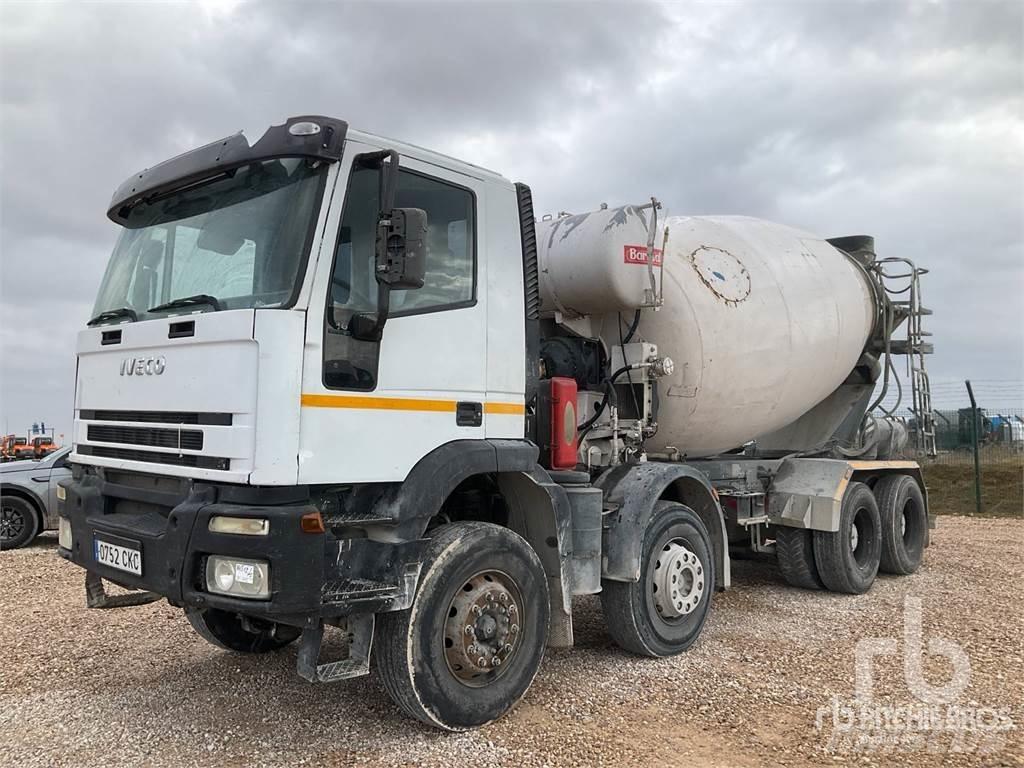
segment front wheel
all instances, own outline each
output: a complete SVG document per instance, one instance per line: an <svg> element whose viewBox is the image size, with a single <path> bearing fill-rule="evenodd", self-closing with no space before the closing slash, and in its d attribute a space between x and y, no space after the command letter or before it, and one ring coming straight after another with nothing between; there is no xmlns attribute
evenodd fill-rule
<svg viewBox="0 0 1024 768"><path fill-rule="evenodd" d="M264 653L280 649L297 639L302 632L299 628L253 617L249 617L218 609L189 609L185 613L196 632L210 643L226 650L242 653Z"/></svg>
<svg viewBox="0 0 1024 768"><path fill-rule="evenodd" d="M645 533L641 552L640 579L636 582L602 581L601 599L608 630L617 645L639 655L662 657L680 653L692 645L701 632L708 614L715 581L715 570L710 537L703 522L691 508L674 502L658 501Z"/></svg>
<svg viewBox="0 0 1024 768"><path fill-rule="evenodd" d="M525 540L509 529L483 522L457 522L435 528L426 550L417 594L410 608L378 616L378 637L374 651L375 668L390 696L405 713L429 725L449 731L462 731L485 725L501 716L523 697L539 669L546 643L550 610L545 572L536 553Z"/></svg>

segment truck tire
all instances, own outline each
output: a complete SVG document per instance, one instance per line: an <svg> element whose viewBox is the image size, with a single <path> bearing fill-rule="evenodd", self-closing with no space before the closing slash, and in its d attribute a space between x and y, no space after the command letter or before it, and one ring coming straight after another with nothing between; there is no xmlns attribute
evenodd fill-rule
<svg viewBox="0 0 1024 768"><path fill-rule="evenodd" d="M374 651L375 669L390 697L409 716L446 731L464 731L487 724L502 716L522 698L539 670L547 639L550 610L545 572L536 553L527 542L511 530L488 522L456 522L435 528L427 546L417 593L410 609L378 615L378 634Z"/></svg>
<svg viewBox="0 0 1024 768"><path fill-rule="evenodd" d="M825 587L831 591L852 594L862 594L871 587L879 568L882 545L882 527L877 502L870 488L862 482L851 482L845 491L840 510L839 528L836 532L814 531L813 538L814 555L819 575Z"/></svg>
<svg viewBox="0 0 1024 768"><path fill-rule="evenodd" d="M302 632L299 628L270 621L249 617L243 619L240 615L219 609L196 609L188 608L185 612L190 623L198 634L212 644L223 649L240 653L264 653L281 649L297 639Z"/></svg>
<svg viewBox="0 0 1024 768"><path fill-rule="evenodd" d="M16 549L27 545L38 535L40 522L38 514L32 504L22 498L8 495L0 498L0 550Z"/></svg>
<svg viewBox="0 0 1024 768"><path fill-rule="evenodd" d="M643 536L640 563L640 579L636 582L602 581L601 602L609 633L616 644L635 654L653 657L671 656L686 650L695 642L705 623L715 582L715 569L711 539L703 522L691 508L674 502L658 501Z"/></svg>
<svg viewBox="0 0 1024 768"><path fill-rule="evenodd" d="M881 521L882 545L880 564L880 571L900 575L908 575L916 572L921 563L926 542L928 521L923 494L915 478L908 475L889 475L878 480L873 489L878 504Z"/></svg>
<svg viewBox="0 0 1024 768"><path fill-rule="evenodd" d="M804 589L817 590L823 587L814 558L812 531L808 529L785 527L778 527L775 532L776 542L776 555L779 568L788 585Z"/></svg>

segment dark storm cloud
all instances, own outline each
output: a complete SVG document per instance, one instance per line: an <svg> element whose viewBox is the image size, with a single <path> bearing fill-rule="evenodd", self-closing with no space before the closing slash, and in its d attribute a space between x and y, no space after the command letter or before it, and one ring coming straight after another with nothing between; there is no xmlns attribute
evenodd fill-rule
<svg viewBox="0 0 1024 768"><path fill-rule="evenodd" d="M1019 3L794 3L741 6L608 4L251 3L81 5L6 4L1 7L0 343L2 416L18 429L25 418L70 419L74 334L87 317L116 229L103 215L112 190L128 173L243 127L252 137L289 114L337 114L356 126L438 149L530 182L541 210L580 210L658 195L674 213L742 213L776 219L824 234L870 231L891 255L906 255L934 267L927 284L940 353L932 363L937 375L1019 379L1022 365L1021 301L991 302L992 287L1020 295L1022 284L1022 12Z"/></svg>

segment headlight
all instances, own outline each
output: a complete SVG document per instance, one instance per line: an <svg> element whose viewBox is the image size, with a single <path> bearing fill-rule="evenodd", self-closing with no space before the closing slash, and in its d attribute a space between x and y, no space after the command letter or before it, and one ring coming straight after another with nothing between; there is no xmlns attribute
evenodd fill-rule
<svg viewBox="0 0 1024 768"><path fill-rule="evenodd" d="M71 550L73 542L73 536L70 521L64 517L59 517L58 538L59 547L64 549Z"/></svg>
<svg viewBox="0 0 1024 768"><path fill-rule="evenodd" d="M266 561L218 556L208 557L205 574L207 590L214 593L251 599L270 599L270 586L269 565Z"/></svg>
<svg viewBox="0 0 1024 768"><path fill-rule="evenodd" d="M269 531L269 520L264 518L250 518L226 516L212 516L208 524L208 531L219 533L266 536Z"/></svg>
<svg viewBox="0 0 1024 768"><path fill-rule="evenodd" d="M56 489L56 495L58 500L62 501L66 500L66 490L62 485L58 485Z"/></svg>

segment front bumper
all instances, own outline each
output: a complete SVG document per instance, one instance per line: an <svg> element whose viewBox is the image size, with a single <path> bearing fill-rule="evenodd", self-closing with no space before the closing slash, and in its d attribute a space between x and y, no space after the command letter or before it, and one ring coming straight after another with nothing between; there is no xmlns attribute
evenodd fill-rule
<svg viewBox="0 0 1024 768"><path fill-rule="evenodd" d="M418 542L382 544L363 538L337 538L331 533L307 533L300 528L301 516L318 510L305 489L259 489L185 482L176 491L156 482L147 489L144 476L136 476L129 485L114 482L101 470L78 471L73 479L62 483L67 491L61 514L69 520L73 537L71 549L58 548L60 556L120 586L154 592L178 607L215 608L308 628L329 617L397 609L408 586L403 576L409 564L419 559ZM210 554L270 562L270 599L255 600L210 593L205 586L205 563ZM97 539L141 550L141 576L125 572L97 562L93 543ZM210 532L209 521L215 515L269 519L269 534L258 536Z"/></svg>

